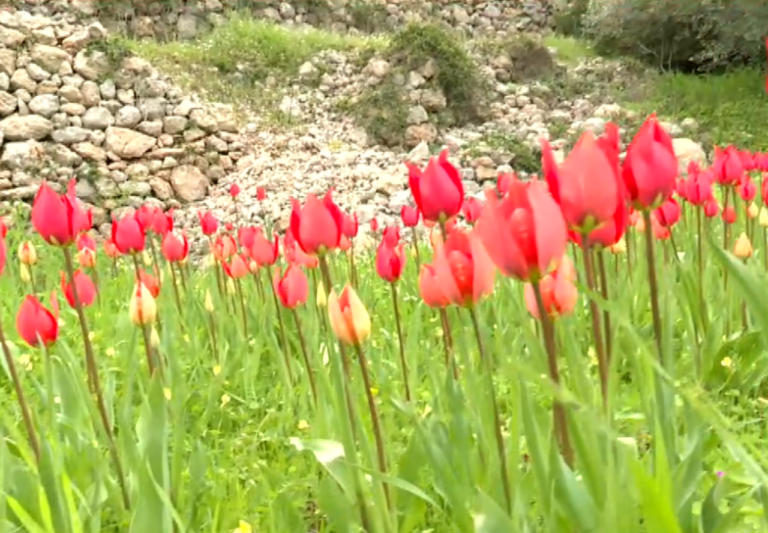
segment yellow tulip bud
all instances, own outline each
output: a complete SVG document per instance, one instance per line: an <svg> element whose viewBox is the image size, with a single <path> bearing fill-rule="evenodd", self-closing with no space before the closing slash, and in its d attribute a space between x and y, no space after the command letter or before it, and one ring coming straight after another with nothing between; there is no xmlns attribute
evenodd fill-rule
<svg viewBox="0 0 768 533"><path fill-rule="evenodd" d="M333 332L342 342L352 345L358 345L362 343L371 335L371 324L370 317L364 305L352 287L348 283L338 297L332 290L328 299L328 309L329 319Z"/></svg>
<svg viewBox="0 0 768 533"><path fill-rule="evenodd" d="M129 309L129 314L132 322L138 326L144 326L152 324L156 320L157 308L155 300L150 292L143 283L137 283L130 302Z"/></svg>
<svg viewBox="0 0 768 533"><path fill-rule="evenodd" d="M31 281L31 274L27 265L21 262L20 267L20 273L19 271L20 278L23 283L30 283Z"/></svg>
<svg viewBox="0 0 768 533"><path fill-rule="evenodd" d="M22 264L30 266L34 265L37 261L37 257L36 250L32 242L28 241L24 241L19 245L18 252L19 259Z"/></svg>
<svg viewBox="0 0 768 533"><path fill-rule="evenodd" d="M326 307L327 303L327 294L325 290L324 286L322 282L320 282L317 288L316 303L318 307L322 308Z"/></svg>
<svg viewBox="0 0 768 533"><path fill-rule="evenodd" d="M753 219L757 217L759 213L759 209L755 202L753 202L748 206L747 211L747 216L751 219Z"/></svg>
<svg viewBox="0 0 768 533"><path fill-rule="evenodd" d="M145 266L151 266L153 262L151 257L149 253L145 250L142 255L142 260Z"/></svg>
<svg viewBox="0 0 768 533"><path fill-rule="evenodd" d="M760 211L758 219L758 224L762 227L768 227L768 208L767 210L765 206L764 207L760 209Z"/></svg>
<svg viewBox="0 0 768 533"><path fill-rule="evenodd" d="M205 311L209 313L213 313L214 311L214 306L211 294L209 290L206 290L204 302L204 307Z"/></svg>
<svg viewBox="0 0 768 533"><path fill-rule="evenodd" d="M623 236L621 239L610 247L610 251L614 254L621 254L627 252L627 245L626 241Z"/></svg>
<svg viewBox="0 0 768 533"><path fill-rule="evenodd" d="M749 239L746 234L742 232L738 238L735 244L733 253L737 257L741 259L746 259L752 256L753 250L752 245Z"/></svg>
<svg viewBox="0 0 768 533"><path fill-rule="evenodd" d="M236 294L236 287L233 279L232 278L228 278L226 282L226 290L227 294L232 295Z"/></svg>

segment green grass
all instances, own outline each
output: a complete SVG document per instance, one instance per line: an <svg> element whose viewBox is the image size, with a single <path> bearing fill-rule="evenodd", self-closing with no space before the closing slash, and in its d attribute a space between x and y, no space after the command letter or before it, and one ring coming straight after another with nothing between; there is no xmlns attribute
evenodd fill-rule
<svg viewBox="0 0 768 533"><path fill-rule="evenodd" d="M244 13L233 13L225 22L198 40L161 42L146 40L121 40L121 45L150 62L170 75L185 88L207 96L212 100L243 105L252 109L263 110L274 104L281 88L297 75L300 66L318 53L325 50L349 51L379 50L387 41L382 37L362 37L335 33L319 29L295 29L256 19ZM274 87L265 89L261 86L269 77L277 81Z"/></svg>
<svg viewBox="0 0 768 533"><path fill-rule="evenodd" d="M729 73L716 75L663 74L651 80L645 100L632 105L644 113L656 110L660 116L680 121L686 117L695 119L699 123L701 132L710 137L712 143L721 145L732 144L749 147L755 150L768 150L768 130L765 126L768 122L768 97L765 93L765 72L758 69L739 69Z"/></svg>
<svg viewBox="0 0 768 533"><path fill-rule="evenodd" d="M575 64L582 60L598 56L588 42L578 38L554 34L547 34L543 40L545 45L556 50L556 58L561 61L567 64Z"/></svg>
<svg viewBox="0 0 768 533"><path fill-rule="evenodd" d="M177 298L168 264L161 264L165 280L158 299L157 350L163 361L163 375L148 376L142 332L127 318L134 277L134 261L123 257L116 273L100 251L101 299L85 312L132 504L130 512L123 509L113 467L85 376L83 341L77 315L62 300L60 340L46 352L27 347L12 328L23 295L58 290L63 261L61 249L43 244L22 218L8 237L9 261L0 282L0 317L46 456L38 469L29 449L10 380L0 382L0 530L11 532L231 532L242 519L256 531L340 533L360 530L359 500L367 502L368 531L503 532L690 532L757 533L768 527L762 486L768 486L768 455L764 448L764 398L768 377L768 310L761 296L765 282L762 245L746 266L732 261L711 242L704 265L705 306L699 302L695 219L691 212L673 229L682 260L673 260L670 242L656 242L666 365L657 366L642 235L630 230L632 258L605 254L609 301L595 297L596 305L611 312L613 356L610 420L602 410L588 302L591 294L582 284L574 313L555 320L557 353L563 388L557 394L547 377L547 357L536 326L525 307L522 283L497 278L493 293L475 308L484 349L480 353L469 310L448 308L459 380L446 367L439 313L422 304L417 287L418 271L412 255L397 286L412 402L406 402L390 287L376 276L373 253L358 255L359 293L374 326L363 347L385 447L388 477L379 475L368 400L355 350L340 351L327 326L326 310L315 306L317 272L310 274L310 301L297 309L300 325L284 310L278 313L269 294L268 273L241 279L240 290L219 290L217 273L189 267ZM552 434L552 400L564 400L577 461L573 472L560 460ZM498 405L513 503L507 512L498 461L491 391ZM19 241L30 237L38 248L39 262L34 268L35 289L22 279L15 254ZM330 254L330 271L337 291L349 278L348 262L343 254ZM313 402L301 349L303 340L318 382L318 402ZM708 228L718 239L723 232L718 218ZM581 253L572 256L583 280ZM420 258L431 262L431 251L423 246ZM730 287L723 288L723 269L729 271ZM211 295L213 313L205 310L206 293ZM388 512L384 484L390 492L392 510ZM745 327L742 322L744 302L750 313ZM356 438L351 437L348 396ZM291 363L291 380L284 364L286 352ZM349 375L343 369L343 357L350 357ZM741 219L731 231L735 235L743 230Z"/></svg>

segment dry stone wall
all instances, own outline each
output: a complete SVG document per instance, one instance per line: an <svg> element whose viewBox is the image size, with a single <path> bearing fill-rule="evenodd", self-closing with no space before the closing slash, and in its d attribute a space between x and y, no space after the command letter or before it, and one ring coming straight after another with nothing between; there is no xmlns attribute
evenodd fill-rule
<svg viewBox="0 0 768 533"><path fill-rule="evenodd" d="M498 32L532 31L551 26L552 19L552 0L507 0L485 1L471 0L460 2L453 0L296 0L289 1L271 0L9 0L18 5L44 14L61 13L72 13L85 18L98 18L109 29L128 33L140 37L170 39L192 39L219 23L229 10L248 10L256 16L270 21L292 25L326 26L340 31L353 30L369 32L386 28L398 28L412 20L442 20L471 34Z"/></svg>
<svg viewBox="0 0 768 533"><path fill-rule="evenodd" d="M245 149L239 140L237 123L230 107L214 104L203 104L184 94L139 57L112 58L97 45L107 34L102 23L74 24L61 17L52 18L23 11L0 11L0 202L31 200L43 178L63 186L73 177L78 177L77 193L82 200L95 206L96 222L107 223L109 212L124 206L135 206L150 199L169 207L205 198L210 185L232 168Z"/></svg>

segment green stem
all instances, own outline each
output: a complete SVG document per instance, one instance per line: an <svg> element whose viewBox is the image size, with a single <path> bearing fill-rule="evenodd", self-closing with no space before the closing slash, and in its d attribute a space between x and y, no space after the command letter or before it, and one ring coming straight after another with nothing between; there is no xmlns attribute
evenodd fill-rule
<svg viewBox="0 0 768 533"><path fill-rule="evenodd" d="M658 293L658 284L656 271L653 234L651 228L651 215L650 211L644 211L643 214L646 225L645 238L647 263L651 304L653 327L659 361L664 366L663 342Z"/></svg>
<svg viewBox="0 0 768 533"><path fill-rule="evenodd" d="M511 514L512 508L512 504L511 489L509 483L508 471L505 448L501 426L501 420L496 397L490 358L486 356L476 310L474 307L469 307L468 310L470 314L475 334L481 362L487 382L488 390L491 400L492 411L494 422L494 431L501 474L502 485L505 498L507 512Z"/></svg>
<svg viewBox="0 0 768 533"><path fill-rule="evenodd" d="M302 353L307 372L315 406L317 406L318 396L314 373L309 357L305 339L302 329L300 318L295 308L291 310L293 316Z"/></svg>
<svg viewBox="0 0 768 533"><path fill-rule="evenodd" d="M406 401L410 402L411 400L408 366L405 353L405 349L398 300L396 283L390 283L391 293L395 318L398 339L400 360L403 377Z"/></svg>

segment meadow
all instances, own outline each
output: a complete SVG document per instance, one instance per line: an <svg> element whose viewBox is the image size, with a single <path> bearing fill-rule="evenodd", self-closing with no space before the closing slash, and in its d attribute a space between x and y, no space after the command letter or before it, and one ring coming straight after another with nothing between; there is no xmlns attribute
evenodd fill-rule
<svg viewBox="0 0 768 533"><path fill-rule="evenodd" d="M650 116L619 163L618 130L610 124L598 139L586 133L558 168L545 145L540 179L525 183L505 174L483 200L466 198L456 169L442 155L408 171L414 203L402 212L402 227L374 228L380 242L375 250L356 250L357 219L334 204L332 195L296 199L288 233L279 237L240 218L219 220L200 212L205 261L190 259L190 243L169 214L146 207L114 223L112 237L97 245L89 217L71 193L42 184L29 217L8 218L0 235L0 321L4 371L0 415L0 530L11 532L416 532L758 532L768 528L768 454L764 452L768 331L768 304L763 296L768 266L767 155L729 146L718 150L710 169L693 165L680 174L668 135ZM411 242L417 228L430 238Z"/></svg>

